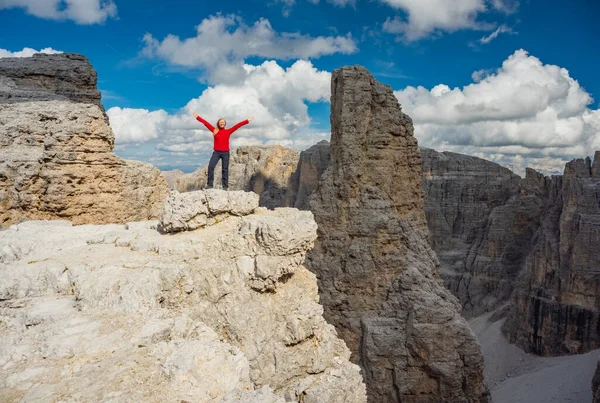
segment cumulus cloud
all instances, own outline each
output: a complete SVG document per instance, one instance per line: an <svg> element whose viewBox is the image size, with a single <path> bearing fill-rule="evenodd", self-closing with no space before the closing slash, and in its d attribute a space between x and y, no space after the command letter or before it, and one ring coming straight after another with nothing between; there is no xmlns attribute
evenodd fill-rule
<svg viewBox="0 0 600 403"><path fill-rule="evenodd" d="M141 144L149 144L157 150L166 153L183 153L180 157L186 156L191 163L212 150L212 134L191 116L192 112L196 112L214 125L220 117L225 117L228 127L253 115L255 120L235 133L231 140L234 147L251 144L278 144L298 149L303 149L329 136L329 133L311 130L307 103L327 101L330 95L330 72L317 70L309 61L299 60L285 70L274 61L267 61L257 66L244 64L244 79L236 84L221 84L209 87L197 98L191 100L177 113L171 115L162 110L156 111L133 109L112 108L107 111L118 145L124 153L127 148L134 149Z"/></svg>
<svg viewBox="0 0 600 403"><path fill-rule="evenodd" d="M58 51L53 49L49 47L38 50L40 51L30 48L26 47L19 51L12 52L8 50L0 48L0 58L17 57L30 57L37 53L54 54L63 53L62 51Z"/></svg>
<svg viewBox="0 0 600 403"><path fill-rule="evenodd" d="M493 24L481 22L476 18L481 14L495 9L507 13L511 10L516 10L518 2L507 0L457 0L453 1L441 0L379 0L404 13L387 20L382 27L385 32L396 34L404 41L415 41L431 35L443 32L453 32L463 29L488 30L494 28Z"/></svg>
<svg viewBox="0 0 600 403"><path fill-rule="evenodd" d="M174 35L168 35L160 41L149 33L143 37L144 47L141 54L147 57L161 59L176 65L192 68L199 68L205 71L210 83L234 83L245 77L244 60L249 57L255 57L284 60L316 58L336 53L353 53L357 50L356 45L350 34L342 36L313 37L298 33L276 32L267 19L262 18L251 25L246 25L240 17L218 15L205 18L196 28L196 36L184 39Z"/></svg>
<svg viewBox="0 0 600 403"><path fill-rule="evenodd" d="M589 155L600 148L600 110L588 108L594 100L564 68L543 63L523 50L518 50L503 62L502 67L493 72L477 72L473 74L475 82L462 88L451 88L442 83L429 90L423 87L408 87L395 93L405 112L411 116L415 123L415 132L421 145L435 149L459 152L503 162L522 174L526 166L533 166L546 172L554 172L561 169L563 164L570 159Z"/></svg>
<svg viewBox="0 0 600 403"><path fill-rule="evenodd" d="M166 133L167 129L167 122L168 114L164 110L152 111L152 112L145 109L138 109L114 107L107 111L110 121L111 126L116 135L116 143L120 144L135 143L142 143L157 139Z"/></svg>
<svg viewBox="0 0 600 403"><path fill-rule="evenodd" d="M40 18L56 20L72 20L78 24L87 25L100 23L104 23L107 19L116 17L117 13L117 8L112 0L0 0L0 9L17 8L24 8L27 13Z"/></svg>

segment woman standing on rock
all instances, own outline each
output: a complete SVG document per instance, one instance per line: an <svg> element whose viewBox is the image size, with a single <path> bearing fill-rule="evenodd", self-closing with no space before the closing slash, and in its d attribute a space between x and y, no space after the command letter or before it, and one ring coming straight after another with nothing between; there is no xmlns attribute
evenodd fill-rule
<svg viewBox="0 0 600 403"><path fill-rule="evenodd" d="M204 124L206 128L212 132L214 139L214 150L209 162L207 188L212 188L214 179L214 168L220 159L222 163L222 186L224 190L228 190L228 178L229 156L230 147L229 146L229 139L232 133L242 126L247 124L255 118L249 117L248 119L241 122L228 129L225 128L226 124L225 119L221 118L217 121L217 128L213 127L210 123L201 117L195 112L193 112L193 116L200 122Z"/></svg>

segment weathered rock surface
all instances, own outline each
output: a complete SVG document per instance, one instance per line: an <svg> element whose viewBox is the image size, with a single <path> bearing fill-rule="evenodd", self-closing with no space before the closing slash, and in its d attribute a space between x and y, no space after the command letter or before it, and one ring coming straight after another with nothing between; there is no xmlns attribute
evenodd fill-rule
<svg viewBox="0 0 600 403"><path fill-rule="evenodd" d="M122 160L113 153L114 136L99 100L100 94L96 87L96 73L83 56L71 54L41 55L30 58L0 58L0 182L0 227L28 219L70 219L74 224L93 223L119 223L156 218L169 190L158 169L142 162Z"/></svg>
<svg viewBox="0 0 600 403"><path fill-rule="evenodd" d="M539 203L522 199L515 200L521 186L521 178L507 169L489 161L465 155L422 148L421 153L423 164L423 186L425 193L425 212L429 230L431 244L440 260L440 272L445 284L461 301L463 314L468 318L491 311L508 302L518 274L531 247L530 240L536 228L540 212Z"/></svg>
<svg viewBox="0 0 600 403"><path fill-rule="evenodd" d="M64 53L54 55L38 54L25 58L3 58L0 62L0 103L13 103L37 101L70 101L76 103L92 104L101 107L101 92L96 88L97 74L83 55L71 53Z"/></svg>
<svg viewBox="0 0 600 403"><path fill-rule="evenodd" d="M531 247L530 240L538 225L542 202L530 197L519 197L522 179L509 170L489 161L461 154L420 148L421 153L425 199L424 209L429 230L430 242L440 261L440 275L446 285L461 302L463 315L470 317L493 310L507 303L514 288L517 276ZM322 173L329 164L329 143L322 142L301 153L299 166L293 177L291 190L302 189L297 192L290 191L288 205L303 209L308 209L306 194L311 194L316 187Z"/></svg>
<svg viewBox="0 0 600 403"><path fill-rule="evenodd" d="M231 152L229 168L229 189L236 190L252 191L260 195L260 205L269 208L288 206L293 207L285 202L289 187L290 177L295 170L298 163L299 152L280 146L241 146ZM203 188L207 182L208 168L205 166L188 175L183 175L175 180L173 188L180 192L187 192ZM218 164L215 170L215 177L214 182L216 188L221 186L221 164Z"/></svg>
<svg viewBox="0 0 600 403"><path fill-rule="evenodd" d="M598 206L597 185L600 174L600 152L596 153L593 164L584 161L569 164L566 177L577 177L574 183L570 178L563 187L563 176L548 178L529 168L523 179L497 164L474 157L448 152L442 153L423 148L421 152L425 198L424 206L431 243L440 261L439 273L445 285L459 298L464 316L473 317L505 306L504 314L509 313L512 317L505 326L507 337L528 351L546 355L586 352L597 347L598 333L594 325L597 319L596 291L598 264L597 234ZM308 210L308 197L315 189L330 160L329 143L322 142L301 153L297 169L291 177L284 205ZM570 275L576 283L568 293L546 290L546 281L556 290L569 282ZM568 260L573 260L578 272L569 274ZM571 248L575 251L571 257L558 255ZM565 208L563 201L565 191L571 203ZM554 273L563 266L560 282ZM551 297L537 298L535 292ZM519 306L514 309L509 306L514 302ZM552 276L555 280L540 280ZM560 237L561 224L565 230ZM510 299L516 288L515 298Z"/></svg>
<svg viewBox="0 0 600 403"><path fill-rule="evenodd" d="M160 219L160 230L164 232L176 232L195 229L217 223L230 215L241 216L248 215L254 212L259 206L259 196L253 192L233 191L227 191L215 189L202 190L179 194L176 190L171 192L165 202Z"/></svg>
<svg viewBox="0 0 600 403"><path fill-rule="evenodd" d="M518 344L526 350L542 355L553 355L583 353L600 347L600 248L600 175L592 166L590 158L573 160L565 166L564 175L547 178L529 171L522 190L523 197L536 198L541 205L538 228L532 240L530 252L518 277L511 303L511 308L503 331L510 341ZM595 168L600 155L597 151Z"/></svg>
<svg viewBox="0 0 600 403"><path fill-rule="evenodd" d="M334 324L352 352L354 361L362 366L370 402L488 402L489 394L483 380L483 360L478 342L461 314L459 302L437 279L437 259L427 240L427 228L423 207L421 161L410 118L402 113L390 87L377 82L366 69L359 67L345 67L335 71L332 78L331 117L332 134L331 161L309 203L318 225L318 240L307 258L307 265L317 276L326 319Z"/></svg>
<svg viewBox="0 0 600 403"><path fill-rule="evenodd" d="M349 362L350 352L322 316L315 276L302 266L303 257L316 238L316 225L310 213L292 209L262 210L242 218L233 215L216 225L191 232L163 235L156 230L157 220L124 224L71 226L67 221L29 221L0 232L0 384L3 401L216 402L364 402L367 396L357 367Z"/></svg>

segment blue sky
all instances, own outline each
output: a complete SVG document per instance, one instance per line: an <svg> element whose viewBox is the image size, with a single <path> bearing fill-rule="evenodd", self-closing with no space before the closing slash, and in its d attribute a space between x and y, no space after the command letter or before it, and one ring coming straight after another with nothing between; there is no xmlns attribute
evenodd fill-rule
<svg viewBox="0 0 600 403"><path fill-rule="evenodd" d="M271 0L171 2L154 1L50 0L0 0L0 57L16 55L25 48L75 52L85 54L98 72L98 84L116 136L116 152L125 158L140 159L163 168L176 167L189 171L206 164L211 148L211 136L190 117L193 110L211 120L226 116L230 125L253 114L257 120L236 134L233 144L279 144L301 149L329 136L329 73L341 65L365 65L379 80L392 86L404 109L415 120L415 133L421 145L485 157L522 172L526 164L546 172L558 172L566 160L591 154L600 147L600 83L596 76L600 60L599 2L594 0L561 1L471 0Z"/></svg>

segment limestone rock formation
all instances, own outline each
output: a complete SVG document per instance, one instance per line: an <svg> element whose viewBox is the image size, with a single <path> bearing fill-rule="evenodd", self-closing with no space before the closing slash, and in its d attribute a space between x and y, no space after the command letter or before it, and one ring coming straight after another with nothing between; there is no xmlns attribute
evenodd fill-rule
<svg viewBox="0 0 600 403"><path fill-rule="evenodd" d="M176 232L195 229L217 223L230 215L242 216L252 214L258 207L259 196L253 192L233 191L227 191L215 189L209 189L204 191L195 191L181 194L175 190L171 192L165 202L160 219L160 230L164 232Z"/></svg>
<svg viewBox="0 0 600 403"><path fill-rule="evenodd" d="M565 166L564 175L548 178L529 172L522 190L523 196L539 200L541 205L538 228L532 240L532 246L518 277L511 303L511 309L503 330L511 342L515 342L526 350L542 355L553 355L583 353L600 347L600 248L600 175L597 168L600 151L596 153L593 167L589 158L573 160Z"/></svg>
<svg viewBox="0 0 600 403"><path fill-rule="evenodd" d="M530 249L530 240L536 228L540 212L539 203L526 202L522 199L516 200L521 184L521 178L507 169L489 161L465 155L422 148L421 153L423 164L423 185L425 192L425 211L431 243L440 261L440 273L446 285L459 299L463 307L462 312L467 318L491 311L508 302L518 274Z"/></svg>
<svg viewBox="0 0 600 403"><path fill-rule="evenodd" d="M331 98L331 161L309 203L318 225L318 238L314 248L307 257L307 265L317 276L326 319L335 326L353 354L353 360L362 366L370 402L489 402L489 393L483 381L483 360L477 339L461 315L458 300L441 284L437 274L437 259L427 240L427 226L423 209L424 200L420 157L411 119L402 112L390 87L379 83L363 67L344 67L333 72Z"/></svg>
<svg viewBox="0 0 600 403"><path fill-rule="evenodd" d="M541 201L519 195L522 182L521 178L500 165L478 158L450 152L438 152L432 149L420 148L423 173L423 189L425 193L424 209L429 230L430 242L440 261L440 275L446 285L461 302L463 315L470 317L493 310L507 303L514 288L517 276L531 247L530 240L538 225ZM329 164L329 143L322 142L301 153L297 171L293 175L288 205L303 209L308 209L307 196L314 191L323 172Z"/></svg>
<svg viewBox="0 0 600 403"><path fill-rule="evenodd" d="M299 152L280 146L241 146L231 152L229 170L229 190L239 190L252 191L260 195L260 205L269 208L281 207L286 205L285 201L289 185L290 177L295 170L298 163ZM187 192L203 188L207 182L207 165L188 175L184 175L175 180L173 188L180 192ZM215 170L214 184L216 188L221 186L221 164L218 164Z"/></svg>
<svg viewBox="0 0 600 403"><path fill-rule="evenodd" d="M100 93L96 87L96 73L84 56L72 54L36 55L31 58L0 58L0 182L0 227L28 219L70 219L74 224L93 223L115 223L156 218L168 191L167 185L157 169L148 164L120 159L113 152L114 136L100 102Z"/></svg>
<svg viewBox="0 0 600 403"><path fill-rule="evenodd" d="M3 401L220 402L365 402L366 394L358 367L349 361L350 352L322 316L315 276L301 265L316 236L316 225L310 212L287 209L264 210L242 217L232 215L218 224L198 230L164 235L156 230L157 220L124 224L73 226L67 221L27 221L0 232L0 385Z"/></svg>
<svg viewBox="0 0 600 403"><path fill-rule="evenodd" d="M599 313L600 251L597 246L600 242L600 152L596 152L594 166L589 159L575 160L566 165L564 176L545 177L532 169L527 169L525 179L516 178L500 166L471 157L423 150L427 219L434 247L441 261L441 272L449 288L460 298L465 316L471 316L492 310L505 303L508 317L503 330L508 339L528 351L543 355L556 355L582 353L600 347ZM463 162L471 160L470 167Z"/></svg>
<svg viewBox="0 0 600 403"><path fill-rule="evenodd" d="M54 55L38 54L25 58L3 58L0 62L0 104L39 101L70 101L74 103L91 104L101 107L101 93L96 87L97 75L86 58L82 55L71 53L63 53Z"/></svg>
<svg viewBox="0 0 600 403"><path fill-rule="evenodd" d="M578 180L569 179L563 191L563 176L546 177L530 168L523 179L497 164L474 157L422 148L421 152L425 198L424 207L432 246L440 260L439 273L446 286L459 298L464 316L471 317L503 307L502 315L511 314L504 329L507 337L528 351L546 355L584 352L596 348L599 333L594 326L597 315L595 286L598 269L597 227L594 223L598 220L596 188L600 174L600 151L595 154L593 165L583 160L568 165L566 177L576 176ZM322 142L300 153L297 170L291 175L284 205L308 210L308 197L314 190L330 162L329 143ZM546 290L545 280L539 283L539 278L553 276L559 265L558 253L575 247L572 258L580 273L572 275L585 279L586 287L581 287L581 280L566 294ZM531 288L537 293L550 295L554 305L543 313L533 311L548 305L543 296L539 302L525 302L538 300ZM561 220L567 220L563 237L559 237ZM534 262L547 262L548 268L532 267ZM579 236L577 227L581 224L588 235ZM563 207L564 192L571 201L568 207ZM558 283L550 281L550 288L558 289ZM569 277L569 268L562 277ZM510 309L514 301L518 307ZM568 297L569 303L561 304ZM563 278L561 284L570 281Z"/></svg>

